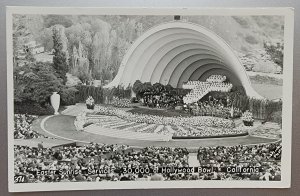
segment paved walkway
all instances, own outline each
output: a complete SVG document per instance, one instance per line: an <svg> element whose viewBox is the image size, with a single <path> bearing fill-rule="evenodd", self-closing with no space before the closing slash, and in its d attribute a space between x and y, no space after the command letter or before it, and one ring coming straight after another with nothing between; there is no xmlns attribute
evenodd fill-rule
<svg viewBox="0 0 300 196"><path fill-rule="evenodd" d="M87 110L86 105L82 103L77 103L79 104L67 106L67 108L61 112L61 114L66 115L72 116L76 116L84 111L86 111Z"/></svg>
<svg viewBox="0 0 300 196"><path fill-rule="evenodd" d="M189 153L188 164L189 162L189 167L196 167L200 166L200 164L197 158L197 153Z"/></svg>
<svg viewBox="0 0 300 196"><path fill-rule="evenodd" d="M172 140L167 142L161 141L145 141L129 139L122 139L115 137L111 137L99 135L82 131L76 131L74 124L75 116L63 115L58 115L56 116L50 116L43 120L39 119L38 122L43 126L35 126L35 130L43 134L50 135L55 138L68 140L69 141L73 141L87 143L94 142L98 143L113 144L122 144L139 147L155 146L178 147L185 147L191 149L197 149L201 146L222 146L243 145L247 145L264 143L275 142L277 139L272 139L249 136L226 138L200 139L182 140Z"/></svg>
<svg viewBox="0 0 300 196"><path fill-rule="evenodd" d="M58 139L42 138L34 138L30 139L15 139L14 141L14 145L26 146L31 147L38 147L38 144L42 144L44 148L51 148L66 145L68 145L73 143L75 143L71 141L67 141L62 139Z"/></svg>

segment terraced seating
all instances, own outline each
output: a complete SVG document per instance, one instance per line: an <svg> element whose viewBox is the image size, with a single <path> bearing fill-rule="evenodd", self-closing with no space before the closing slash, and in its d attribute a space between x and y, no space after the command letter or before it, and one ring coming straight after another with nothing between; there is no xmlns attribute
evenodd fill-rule
<svg viewBox="0 0 300 196"><path fill-rule="evenodd" d="M128 122L124 120L114 116L96 115L87 115L87 121L95 123L90 125L83 130L90 133L98 134L106 136L122 138L127 139L149 140L158 141L169 141L173 135L170 133L161 134L160 130L164 127L163 125L151 124L131 122Z"/></svg>
<svg viewBox="0 0 300 196"><path fill-rule="evenodd" d="M108 128L100 127L95 124L93 124L87 127L86 127L85 131L90 133L97 134L105 136L114 137L125 139L145 140L150 141L167 141L171 140L172 135L164 135L151 132L137 132L126 130L112 129Z"/></svg>
<svg viewBox="0 0 300 196"><path fill-rule="evenodd" d="M227 129L225 128L209 127L205 127L181 125L182 126L176 125L150 124L140 122L136 122L128 121L122 119L115 116L95 115L88 115L87 120L91 125L88 126L83 130L91 133L114 137L130 139L148 140L161 141L169 141L173 137L210 137L228 135L239 135L245 133L245 130L241 128L231 128Z"/></svg>

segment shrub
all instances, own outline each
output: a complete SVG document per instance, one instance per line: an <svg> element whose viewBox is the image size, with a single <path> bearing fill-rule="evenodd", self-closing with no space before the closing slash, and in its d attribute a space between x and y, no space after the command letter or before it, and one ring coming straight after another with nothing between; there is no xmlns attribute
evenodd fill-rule
<svg viewBox="0 0 300 196"><path fill-rule="evenodd" d="M14 82L15 90L15 102L33 103L37 103L40 105L44 105L49 102L49 98L53 92L59 92L63 86L61 80L57 76L57 74L53 68L51 64L47 63L37 62L38 63L33 63L27 66L19 67L21 68L16 69L14 74L15 78Z"/></svg>
<svg viewBox="0 0 300 196"><path fill-rule="evenodd" d="M95 103L103 103L107 100L108 102L112 101L113 97L123 98L127 98L130 99L131 97L131 88L125 88L120 86L109 89L107 88L103 89L102 87L89 86L83 85L81 85L76 87L78 89L78 93L76 93L76 102L85 102L86 99L90 96L92 96L94 99Z"/></svg>
<svg viewBox="0 0 300 196"><path fill-rule="evenodd" d="M54 114L54 110L50 104L46 104L45 106L42 106L36 103L27 103L21 102L23 103L15 103L14 106L14 113L17 114L23 114L36 115L40 116L45 115L52 115Z"/></svg>
<svg viewBox="0 0 300 196"><path fill-rule="evenodd" d="M136 97L132 97L131 99L131 103L138 103L138 99Z"/></svg>
<svg viewBox="0 0 300 196"><path fill-rule="evenodd" d="M137 94L140 92L143 84L140 80L136 80L134 84L133 83L133 87L132 90Z"/></svg>
<svg viewBox="0 0 300 196"><path fill-rule="evenodd" d="M270 121L278 123L281 127L282 123L282 111L276 111L278 112L274 112L271 117Z"/></svg>
<svg viewBox="0 0 300 196"><path fill-rule="evenodd" d="M60 91L61 99L61 105L72 105L76 104L76 94L78 91L75 87L71 87L69 88L64 88L64 89Z"/></svg>
<svg viewBox="0 0 300 196"><path fill-rule="evenodd" d="M90 96L92 96L96 104L97 103L103 103L103 97L104 89L102 87L98 87L90 86L81 85L76 87L76 89L79 91L76 94L76 102L78 102L85 103L86 99Z"/></svg>
<svg viewBox="0 0 300 196"><path fill-rule="evenodd" d="M245 111L242 115L241 119L246 122L253 122L254 121L252 113L247 110L248 111Z"/></svg>
<svg viewBox="0 0 300 196"><path fill-rule="evenodd" d="M283 55L284 45L282 41L275 44L273 43L264 43L264 47L266 51L270 56L272 61L282 68L283 66Z"/></svg>

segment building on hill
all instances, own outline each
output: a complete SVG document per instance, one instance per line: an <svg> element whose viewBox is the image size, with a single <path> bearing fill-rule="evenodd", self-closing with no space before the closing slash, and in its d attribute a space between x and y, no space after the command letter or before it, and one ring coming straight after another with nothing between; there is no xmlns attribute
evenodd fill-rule
<svg viewBox="0 0 300 196"><path fill-rule="evenodd" d="M26 43L25 43L23 47L24 47L24 50L26 53L31 52L33 54L39 54L44 52L45 51L44 47L40 44L37 44L36 41L31 41Z"/></svg>

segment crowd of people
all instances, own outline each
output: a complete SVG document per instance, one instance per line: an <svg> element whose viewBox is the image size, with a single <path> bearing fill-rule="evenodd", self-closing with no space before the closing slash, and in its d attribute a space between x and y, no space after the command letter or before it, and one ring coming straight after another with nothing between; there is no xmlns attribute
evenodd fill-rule
<svg viewBox="0 0 300 196"><path fill-rule="evenodd" d="M242 180L279 181L281 178L281 142L276 143L245 146L240 145L232 146L200 147L197 154L197 158L201 167L214 168L214 170L207 172L202 171L182 173L174 173L170 172L163 173L153 169L160 167L189 167L189 151L185 148L153 147L149 147L138 149L123 145L102 145L93 143L83 146L75 146L63 147L59 149L47 148L33 148L22 146L14 146L14 172L16 176L20 175L25 177L25 182L30 183L53 182L81 182L85 181L89 182L112 181L140 181L163 180ZM259 169L251 172L232 172L225 168L240 168L257 168ZM137 168L142 168L151 172L128 172Z"/></svg>
<svg viewBox="0 0 300 196"><path fill-rule="evenodd" d="M213 75L209 76L206 80L208 82L215 83L219 82L218 83L224 82L226 80L226 76L222 75Z"/></svg>
<svg viewBox="0 0 300 196"><path fill-rule="evenodd" d="M151 108L174 108L178 105L182 105L183 103L183 96L181 95L167 96L166 94L158 95L153 95L151 94L147 95L148 94L144 95L140 100L140 103L145 106L147 106Z"/></svg>
<svg viewBox="0 0 300 196"><path fill-rule="evenodd" d="M243 173L230 173L222 171L212 173L204 176L204 179L209 180L252 180L279 181L281 178L281 160L282 146L280 141L276 143L255 145L249 146L244 146L240 145L234 146L201 147L198 151L198 158L200 165L205 165L209 167L225 168L232 167L238 167L243 168L256 167L260 170L250 173L245 172Z"/></svg>
<svg viewBox="0 0 300 196"><path fill-rule="evenodd" d="M232 89L233 85L230 83L225 83L226 79L226 76L220 75L212 75L205 80L207 81L189 81L183 84L182 89L185 93L182 92L180 93L175 90L171 91L162 91L163 87L160 86L153 90L145 92L139 95L139 99L138 100L143 106L147 106L151 108L159 108L176 109L176 107L183 109L185 109L201 100L204 96L210 92L228 92ZM224 117L224 113L229 112L227 112L229 108L222 108L222 111L218 111L216 110L220 108L211 108L215 110L214 114L218 115L216 116ZM197 112L193 113L193 114L197 115L201 114L206 115L213 115L210 110L206 111L201 108L201 110Z"/></svg>
<svg viewBox="0 0 300 196"><path fill-rule="evenodd" d="M197 157L200 166L219 168L238 167L257 167L261 169L253 173L232 173L219 170L208 173L163 174L143 173L125 173L123 168L136 168L151 169L159 167L188 167L189 153L186 148L150 147L139 149L123 145L105 145L93 143L83 146L70 146L59 148L44 148L40 145L36 148L14 145L14 175L23 175L27 183L50 182L114 181L157 180L272 180L276 181L281 179L281 153L282 149L281 142L276 143L245 146L240 145L232 146L200 147L197 153ZM224 83L226 76L211 75L206 82L190 81L185 84L185 88L194 89L184 97L180 95L168 96L164 94L160 95L145 95L141 100L142 104L151 107L174 107L178 105L188 105L193 103L193 107L187 106L195 116L184 117L180 116L169 117L143 114L135 114L119 108L129 107L130 99L121 99L114 97L111 103L114 107L98 105L94 107L93 114L98 114L117 117L133 124L125 125L121 128L135 124L145 124L132 129L136 131L154 132L164 134L171 134L178 137L198 137L235 135L247 133L245 126L235 127L235 123L230 117L240 116L242 111L224 105L221 101L211 100L204 102L199 102L199 97L209 91L217 91L228 92L233 86L229 83ZM21 114L14 114L14 139L28 139L46 137L33 130L32 124L39 116ZM83 112L76 117L74 124L77 130L82 130L89 123L87 113ZM94 101L88 100L87 105L94 105ZM250 119L249 115L243 115L243 119ZM104 171L100 174L89 171ZM42 171L49 171L43 174L38 174ZM155 125L145 129L150 124Z"/></svg>
<svg viewBox="0 0 300 196"><path fill-rule="evenodd" d="M174 131L173 136L178 137L200 137L225 136L234 135L247 134L248 132L248 130L243 127L245 126L239 126L241 127L233 128L224 128L206 127L184 127L183 129L179 129L177 128L175 132Z"/></svg>
<svg viewBox="0 0 300 196"><path fill-rule="evenodd" d="M33 121L39 117L34 115L20 114L15 114L14 117L14 139L27 139L43 137L43 135L42 135L37 132L33 130L32 125Z"/></svg>
<svg viewBox="0 0 300 196"><path fill-rule="evenodd" d="M15 158L14 169L15 175L22 175L26 177L26 182L30 183L45 182L69 182L92 181L118 181L141 180L157 180L153 174L154 173L129 173L122 168L145 168L153 169L157 167L188 167L188 156L189 152L184 148L154 147L148 147L141 149L131 149L127 146L121 145L101 145L93 143L92 144L85 146L64 147L60 149L44 148L34 148L19 146L14 147ZM41 174L41 171L50 171L57 170L61 172L57 173L53 173ZM103 173L94 174L93 171L103 171ZM74 170L81 171L81 173L69 172ZM89 173L85 173L84 171L89 171Z"/></svg>
<svg viewBox="0 0 300 196"><path fill-rule="evenodd" d="M187 83L187 84L182 87L185 88L192 89L187 95L183 97L183 102L186 104L190 104L198 101L199 100L210 91L210 83L206 82L197 81L193 81L192 84Z"/></svg>
<svg viewBox="0 0 300 196"><path fill-rule="evenodd" d="M233 107L231 107L224 105L222 101L218 101L215 99L212 100L214 101L198 101L198 102L193 105L195 105L192 109L191 113L194 115L199 116L212 116L224 118L236 118L241 116L242 115L242 111L240 109Z"/></svg>
<svg viewBox="0 0 300 196"><path fill-rule="evenodd" d="M198 81L188 81L187 83L183 85L183 88L188 89L192 89L187 95L183 97L183 101L185 104L189 104L194 103L201 99L203 97L208 93L212 91L225 92L229 92L233 86L231 83L216 82L212 82L204 81L206 82Z"/></svg>
<svg viewBox="0 0 300 196"><path fill-rule="evenodd" d="M181 126L198 126L213 127L232 128L235 126L234 122L232 120L228 119L221 118L209 116L205 116L177 117L168 117L153 115L139 114L135 114L117 108L101 106L102 105L97 105L95 108L95 113L103 115L109 115L116 116L120 118L129 122L145 123L150 124L174 125Z"/></svg>
<svg viewBox="0 0 300 196"><path fill-rule="evenodd" d="M131 123L125 124L122 121L116 128L117 123L111 123L110 118L103 118L95 119L94 117L90 119L85 115L81 114L77 116L75 125L78 130L84 130L85 125L96 124L99 126L105 126L106 128L117 129L121 131L125 129L128 131L146 133L154 133L164 135L168 135L171 137L210 137L221 136L240 135L244 135L248 134L248 130L245 126L241 126L234 128L224 128L201 126L203 127L184 125L186 126L166 125L162 126L158 124L135 123ZM80 122L80 118L86 119Z"/></svg>

